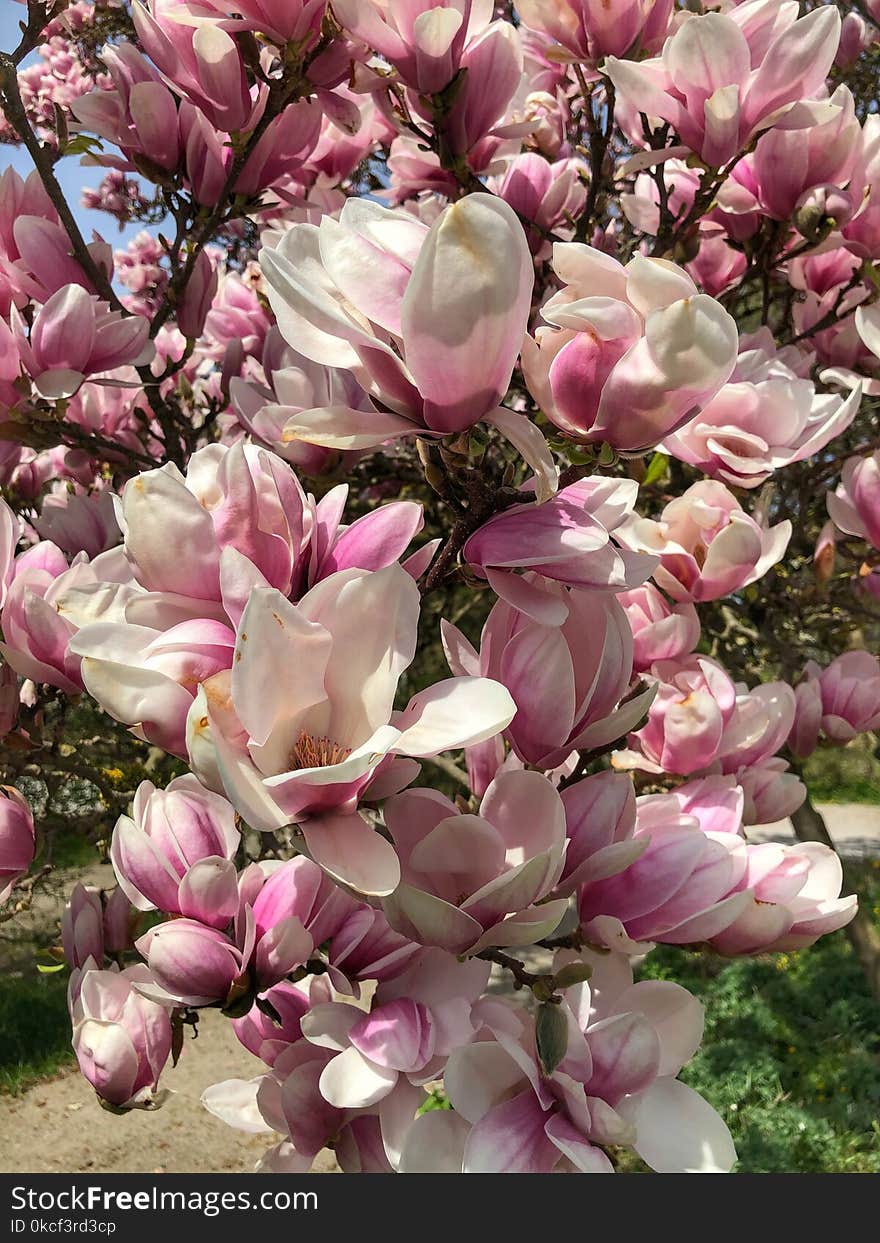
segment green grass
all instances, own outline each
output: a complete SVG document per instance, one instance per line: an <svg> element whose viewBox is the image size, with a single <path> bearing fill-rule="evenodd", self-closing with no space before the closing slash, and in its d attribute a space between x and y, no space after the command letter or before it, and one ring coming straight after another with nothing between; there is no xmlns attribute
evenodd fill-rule
<svg viewBox="0 0 880 1243"><path fill-rule="evenodd" d="M865 803L880 803L880 762L874 754L875 740L873 735L862 735L847 747L821 746L804 764L804 773L813 801L836 803L848 802Z"/></svg>
<svg viewBox="0 0 880 1243"><path fill-rule="evenodd" d="M35 967L0 973L0 1094L15 1094L69 1066L73 1061L70 1026L66 1003L67 971L51 975L39 975Z"/></svg>
<svg viewBox="0 0 880 1243"><path fill-rule="evenodd" d="M644 963L643 977L671 979L693 991L707 1009L704 1046L680 1077L709 1099L729 1124L739 1155L740 1172L880 1172L880 1005L871 998L861 971L842 930L799 953L728 962L667 947L658 948ZM880 869L873 865L861 867L869 909L880 914Z"/></svg>

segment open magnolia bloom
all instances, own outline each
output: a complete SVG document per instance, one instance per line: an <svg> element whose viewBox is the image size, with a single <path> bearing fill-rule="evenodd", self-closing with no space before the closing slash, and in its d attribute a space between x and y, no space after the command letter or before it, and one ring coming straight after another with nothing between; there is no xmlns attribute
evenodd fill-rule
<svg viewBox="0 0 880 1243"><path fill-rule="evenodd" d="M699 292L692 279L672 262L637 255L625 266L607 254L580 243L555 243L552 268L564 286L540 308L544 324L522 343L522 368L529 391L549 419L566 434L580 441L610 444L620 451L640 452L656 444L695 415L729 378L736 360L738 336L735 321L715 299Z"/></svg>
<svg viewBox="0 0 880 1243"><path fill-rule="evenodd" d="M465 430L489 413L505 395L528 319L535 273L524 234L512 208L493 195L475 194L447 207L430 228L407 212L356 199L347 199L338 221L325 215L319 226L295 224L274 248L261 250L260 261L281 332L301 354L327 366L345 367L393 414L336 407L297 414L286 428L290 437L341 448L365 448L425 428L442 433Z"/></svg>
<svg viewBox="0 0 880 1243"><path fill-rule="evenodd" d="M479 815L464 814L439 792L420 788L402 792L385 805L385 820L401 862L403 882L384 905L391 926L417 942L439 946L453 953L475 953L490 946L529 944L553 933L565 913L565 900L543 902L560 877L566 850L565 805L549 779L541 773L517 770L499 773L482 798Z"/></svg>
<svg viewBox="0 0 880 1243"><path fill-rule="evenodd" d="M429 756L489 739L508 726L516 709L510 694L500 683L479 677L449 679L415 695L401 714L392 712L398 679L414 658L420 605L418 588L408 573L396 564L376 572L345 570L316 585L295 607L280 592L266 588L253 591L238 628L232 668L204 681L187 718L189 755L195 773L211 788L222 790L251 826L267 832L300 821L308 853L331 875L361 892L387 894L399 883L399 867L395 850L354 812L379 767L394 766L393 756ZM398 789L412 779L416 768L410 764L400 770Z"/></svg>
<svg viewBox="0 0 880 1243"><path fill-rule="evenodd" d="M451 1051L443 1082L455 1114L428 1113L417 1119L407 1134L400 1167L407 1172L519 1173L613 1173L605 1146L629 1146L657 1172L728 1172L737 1159L732 1139L722 1119L696 1092L675 1078L699 1046L703 1028L703 1007L684 989L670 981L634 981L628 959L622 954L584 955L594 969L590 981L565 989L560 1007L567 1028L565 1054L551 1070L541 1063L535 1020L520 1008L497 998L483 998L471 1011L471 1021L481 1026L473 1041ZM557 971L574 959L564 952L553 963Z"/></svg>
<svg viewBox="0 0 880 1243"><path fill-rule="evenodd" d="M526 417L498 406L507 391L528 322L534 283L534 268L525 235L514 211L500 198L477 192L445 207L430 228L407 211L390 209L363 199L346 199L338 220L326 214L319 224L295 224L274 247L260 250L260 263L281 334L305 357L325 366L348 370L381 409L333 406L295 412L284 427L284 439L343 450L375 448L394 438L430 431L441 435L466 430L482 420L493 424L521 452L540 478L556 473L544 439Z"/></svg>
<svg viewBox="0 0 880 1243"><path fill-rule="evenodd" d="M767 328L742 341L736 368L728 383L706 404L698 417L665 439L662 450L733 487L757 488L775 471L813 456L851 424L859 408L861 390L858 385L846 399L817 391L807 369L811 358L793 346L778 351Z"/></svg>

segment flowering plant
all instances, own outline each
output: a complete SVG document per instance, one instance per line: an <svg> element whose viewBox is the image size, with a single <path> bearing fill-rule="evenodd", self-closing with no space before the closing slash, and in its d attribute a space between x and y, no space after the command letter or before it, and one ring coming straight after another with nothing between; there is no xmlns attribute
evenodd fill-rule
<svg viewBox="0 0 880 1243"><path fill-rule="evenodd" d="M184 1024L215 1008L254 1059L254 1078L214 1084L203 1104L230 1125L267 1134L266 1171L305 1171L328 1144L345 1171L612 1172L626 1149L660 1172L729 1171L737 1159L726 1121L677 1077L702 1041L703 1008L678 984L636 979L639 960L659 942L730 956L798 949L860 917L830 842L760 843L751 832L804 806L801 762L822 740L838 746L880 726L878 445L879 130L862 71L880 58L880 31L829 3L530 0L27 0L17 46L0 55L3 135L34 167L0 176L0 762L0 900L10 916L31 900L56 801L37 826L25 792L73 771L98 791L117 888L73 888L62 924L75 1057L101 1102L114 1109L155 1108ZM125 249L87 235L56 169L67 155L101 171L85 202L127 230ZM92 761L73 719L82 712L128 769Z"/></svg>

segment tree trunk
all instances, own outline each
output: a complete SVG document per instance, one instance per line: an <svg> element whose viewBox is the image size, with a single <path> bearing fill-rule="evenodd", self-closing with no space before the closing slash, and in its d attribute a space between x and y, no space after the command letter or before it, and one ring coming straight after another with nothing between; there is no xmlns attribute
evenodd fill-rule
<svg viewBox="0 0 880 1243"><path fill-rule="evenodd" d="M846 927L845 931L863 969L872 994L880 1001L880 936L871 918L860 906L854 918ZM822 816L812 802L808 794L803 804L791 817L796 835L800 841L819 842L835 849L834 844ZM846 862L842 860L845 893L855 892L861 897L860 890Z"/></svg>

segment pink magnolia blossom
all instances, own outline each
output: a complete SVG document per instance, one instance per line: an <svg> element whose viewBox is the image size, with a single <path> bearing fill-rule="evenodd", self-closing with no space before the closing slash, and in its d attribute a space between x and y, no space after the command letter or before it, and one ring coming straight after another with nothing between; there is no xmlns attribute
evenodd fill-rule
<svg viewBox="0 0 880 1243"><path fill-rule="evenodd" d="M647 724L630 738L632 750L617 753L613 760L617 767L637 767L652 772L677 773L687 775L703 770L719 757L725 730L732 720L736 709L736 688L721 666L709 658L697 655L678 662L667 660L652 666L651 673L658 683L656 697L650 707Z"/></svg>
<svg viewBox="0 0 880 1243"><path fill-rule="evenodd" d="M129 1108L147 1105L152 1102L158 1087L159 1077L171 1053L172 1031L167 1008L141 994L138 987L152 983L149 971L141 964L120 972L89 969L82 974L78 994L72 1004L73 1046L81 1072L94 1088L100 1098L119 1108Z"/></svg>
<svg viewBox="0 0 880 1243"><path fill-rule="evenodd" d="M238 630L231 671L209 679L200 687L189 716L190 762L210 786L221 787L251 826L268 831L299 821L309 854L334 877L364 892L391 893L399 879L399 865L392 847L353 812L382 761L395 755L430 756L447 749L481 742L507 727L516 709L508 691L501 684L479 677L443 681L413 697L401 715L391 710L399 678L414 657L420 595L411 577L395 563L379 571L343 570L318 583L294 608L278 591L262 587L252 591ZM276 676L274 670L290 667L303 671L294 684Z"/></svg>
<svg viewBox="0 0 880 1243"><path fill-rule="evenodd" d="M880 117L870 113L865 119L862 128L862 141L850 182L854 188L864 187L865 192L860 208L853 217L844 227L843 234L849 249L860 258L870 257L876 254L880 239L880 204L877 191L880 186Z"/></svg>
<svg viewBox="0 0 880 1243"><path fill-rule="evenodd" d="M689 276L670 262L636 256L625 267L613 258L581 243L557 243L553 250L553 268L565 287L541 307L545 325L523 343L522 369L531 394L554 424L578 440L609 443L620 450L635 451L646 449L686 422L719 390L733 371L738 338L734 321L715 300L699 292Z"/></svg>
<svg viewBox="0 0 880 1243"><path fill-rule="evenodd" d="M185 477L172 465L137 476L123 491L121 511L129 569L145 592L134 591L122 615L77 634L74 654L84 660L85 678L91 694L117 719L174 754L186 755L186 718L200 684L231 667L236 639L231 626L240 619L252 589L273 587L296 597L314 583L347 568L380 568L397 559L421 524L421 507L408 501L383 506L347 527L339 525L347 493L345 484L333 489L317 504L305 494L290 468L267 451L241 443L232 446L212 445L193 454ZM198 549L198 570L168 558L165 550L185 529L191 549ZM424 557L421 549L412 572L422 572Z"/></svg>
<svg viewBox="0 0 880 1243"><path fill-rule="evenodd" d="M537 594L529 586L529 579L514 572L521 568L547 579L573 586L616 592L637 586L650 574L657 562L651 557L619 549L612 541L616 529L632 512L638 489L635 481L606 479L596 475L571 485L540 505L520 504L493 516L466 541L462 554L465 561L487 579L497 595L548 624L563 618L565 605L558 594L548 595L539 585Z"/></svg>
<svg viewBox="0 0 880 1243"><path fill-rule="evenodd" d="M68 285L73 285L92 295L97 292L92 282L70 251L70 243L63 225L42 213L37 216L22 215L15 219L12 227L15 247L19 254L19 261L7 270L13 282L20 292L28 295L37 302L44 303ZM113 255L111 247L96 235L94 241L88 244L87 249L95 265L111 278L113 274Z"/></svg>
<svg viewBox="0 0 880 1243"><path fill-rule="evenodd" d="M880 723L880 662L870 652L855 650L841 654L824 669L811 660L804 667L804 676L795 691L797 708L788 744L796 756L805 757L814 751L820 731L829 742L842 745L851 741L860 733L876 729Z"/></svg>
<svg viewBox="0 0 880 1243"><path fill-rule="evenodd" d="M240 875L238 889L239 904L230 933L196 919L178 918L151 928L135 945L146 960L161 994L188 1005L201 1006L219 1003L234 1010L241 998L262 994L275 986L311 956L315 942L298 915L291 913L298 904L297 882L291 870L280 865L274 872L255 863Z"/></svg>
<svg viewBox="0 0 880 1243"><path fill-rule="evenodd" d="M699 618L693 603L670 605L654 586L649 583L618 595L618 600L625 610L633 635L633 664L636 672L645 672L655 663L661 661L678 661L690 655L699 641L701 630Z"/></svg>
<svg viewBox="0 0 880 1243"><path fill-rule="evenodd" d="M583 885L578 899L584 933L590 940L632 954L650 940L676 944L707 943L723 954L749 954L802 947L849 922L856 910L856 898L838 898L843 877L840 864L831 848L813 843L782 846L774 844L748 845L737 831L711 811L712 798L688 809L675 794L640 798L634 841L644 842L644 849L626 869Z"/></svg>
<svg viewBox="0 0 880 1243"><path fill-rule="evenodd" d="M747 826L776 823L790 817L804 802L807 792L805 785L795 773L789 771L789 763L780 757L771 757L739 770L735 776L744 796L743 823Z"/></svg>
<svg viewBox="0 0 880 1243"><path fill-rule="evenodd" d="M522 220L531 222L534 226L527 234L531 251L537 258L549 258L552 250L546 236L551 233L558 238L571 237L576 220L583 210L587 192L583 177L584 167L577 159L567 159L551 163L537 154L526 152L515 157L508 163L504 175L498 182L496 191L517 213Z"/></svg>
<svg viewBox="0 0 880 1243"><path fill-rule="evenodd" d="M537 941L553 932L565 911L565 902L543 902L560 879L565 851L565 808L551 782L541 774L525 771L501 772L488 787L477 814L465 814L439 792L425 789L406 791L389 800L384 809L385 820L401 863L401 883L384 904L390 924L413 941L435 945L454 953L475 953L487 947Z"/></svg>
<svg viewBox="0 0 880 1243"><path fill-rule="evenodd" d="M192 16L182 14L180 6L174 11L179 20L189 20L194 26L201 20L212 20L216 14L216 24L227 31L249 30L268 35L281 45L292 43L306 50L317 40L327 7L327 0L198 0L198 5L192 5Z"/></svg>
<svg viewBox="0 0 880 1243"><path fill-rule="evenodd" d="M176 1003L198 1007L217 1004L226 1005L234 996L233 987L243 979L246 965L241 951L226 933L190 918L179 918L155 926L136 941L136 947L146 961L151 977L160 992L151 991L149 996L160 998L168 1004Z"/></svg>
<svg viewBox="0 0 880 1243"><path fill-rule="evenodd" d="M5 501L0 499L0 609L5 601L7 592L15 574L16 567L15 560L16 548L21 535L21 521Z"/></svg>
<svg viewBox="0 0 880 1243"><path fill-rule="evenodd" d="M21 218L31 217L55 223L58 216L46 193L36 169L23 179L11 164L0 175L0 316L8 317L11 306L23 307L36 291L28 263L23 261L16 237L16 225Z"/></svg>
<svg viewBox="0 0 880 1243"><path fill-rule="evenodd" d="M560 793L565 813L565 830L568 841L560 880L554 890L554 896L567 896L590 879L612 875L629 865L641 853L642 845L632 840L636 821L636 801L633 783L626 774L604 771L569 785Z"/></svg>
<svg viewBox="0 0 880 1243"><path fill-rule="evenodd" d="M812 113L797 106L822 88L838 48L841 20L837 8L822 6L798 20L797 10L766 6L756 13L753 5L735 7L725 14L715 13L687 17L665 44L661 56L638 64L608 55L603 67L626 106L671 125L685 146L702 157L710 167L719 167L736 157L755 133L770 126L804 129L812 123Z"/></svg>
<svg viewBox="0 0 880 1243"><path fill-rule="evenodd" d="M76 662L86 689L113 718L129 726L134 735L179 757L186 757L186 719L200 682L228 669L233 658L235 634L224 621L190 616L189 601L182 610L172 601L135 595L130 603L152 610L142 620L128 621L125 615L84 626L68 640L69 659Z"/></svg>
<svg viewBox="0 0 880 1243"><path fill-rule="evenodd" d="M71 968L81 970L90 964L92 968L101 968L104 960L103 908L100 890L77 882L72 890L61 919L62 944L66 961Z"/></svg>
<svg viewBox="0 0 880 1243"><path fill-rule="evenodd" d="M256 1001L246 1016L234 1020L232 1025L237 1038L244 1047L271 1067L280 1054L302 1037L301 1022L310 1007L309 995L304 982L298 984L282 981L264 992L262 1000L272 1006L271 1018Z"/></svg>
<svg viewBox="0 0 880 1243"><path fill-rule="evenodd" d="M204 789L190 774L173 780L165 790L158 790L150 781L141 782L135 794L131 817L121 816L115 825L111 843L111 859L120 886L137 910L159 909L165 912L193 917L221 928L226 926L238 909L237 875L232 860L240 839L232 807L222 798Z"/></svg>
<svg viewBox="0 0 880 1243"><path fill-rule="evenodd" d="M762 209L780 221L790 219L803 195L816 187L827 185L845 187L854 171L861 141L861 128L855 115L853 95L847 86L841 84L822 108L815 122L805 129L772 128L759 139L753 158L753 168L759 187L759 199Z"/></svg>
<svg viewBox="0 0 880 1243"><path fill-rule="evenodd" d="M149 322L139 316L123 316L121 312L110 310L107 304L91 296L79 285L64 285L38 310L28 342L19 337L18 347L25 369L32 376L39 395L51 401L71 397L90 376L117 368L125 364L150 360L153 346L148 342Z"/></svg>
<svg viewBox="0 0 880 1243"><path fill-rule="evenodd" d="M845 401L831 394L818 393L812 380L804 372L804 357L794 349L777 350L769 331L764 329L751 338L742 338L739 358L729 382L704 406L700 415L665 439L663 450L714 478L730 485L755 489L777 469L813 456L849 427L858 411L861 394L857 387Z"/></svg>
<svg viewBox="0 0 880 1243"><path fill-rule="evenodd" d="M104 49L102 58L115 88L89 92L72 103L73 114L83 127L119 146L132 166L151 179L162 173L174 173L183 153L175 97L153 67L130 42L123 41Z"/></svg>
<svg viewBox="0 0 880 1243"><path fill-rule="evenodd" d="M150 0L148 8L135 0L132 15L139 40L167 83L177 93L197 106L217 129L230 133L251 128L257 118L240 51L232 37L217 22L205 22L193 27L175 18L175 0Z"/></svg>
<svg viewBox="0 0 880 1243"><path fill-rule="evenodd" d="M0 904L7 900L15 884L28 870L35 854L35 828L29 804L22 794L13 786L1 786L0 791Z"/></svg>
<svg viewBox="0 0 880 1243"><path fill-rule="evenodd" d="M653 689L640 690L631 698L626 698L632 678L632 635L624 611L612 595L547 584L567 613L563 623L543 624L500 599L493 608L483 629L479 656L456 627L444 623L443 637L448 663L457 677L466 679L477 674L495 679L507 687L518 711L505 732L515 753L525 763L551 770L564 762L572 751L602 748L631 729L643 716L654 695ZM526 581L534 585L533 576L527 574Z"/></svg>
<svg viewBox="0 0 880 1243"><path fill-rule="evenodd" d="M245 355L259 356L263 350L267 334L271 328L271 320L252 285L233 272L225 272L218 284L217 295L210 307L206 322L206 340L202 345L209 354L221 359L231 343L240 344Z"/></svg>
<svg viewBox="0 0 880 1243"><path fill-rule="evenodd" d="M363 199L347 199L338 221L325 216L319 225L295 224L275 248L261 251L261 263L280 331L300 353L322 365L349 369L371 397L378 398L392 413L376 413L331 406L297 414L287 425L285 436L337 448L368 448L424 428L443 433L466 429L491 413L505 394L527 323L534 277L532 261L521 225L508 205L489 195L474 194L446 207L430 229L407 212L390 210ZM471 255L478 249L488 261L474 266Z"/></svg>
<svg viewBox="0 0 880 1243"><path fill-rule="evenodd" d="M52 542L44 541L21 553L16 562L15 575L1 613L4 642L0 644L0 651L13 669L22 676L57 687L70 695L83 689L79 655L71 649L70 643L81 627L121 616L125 600L131 592L124 566L119 563L117 550L111 550L90 561L80 553L69 567L63 553Z"/></svg>
<svg viewBox="0 0 880 1243"><path fill-rule="evenodd" d="M828 512L835 525L843 532L866 540L875 547L880 547L880 451L861 458L849 458L843 466L841 480L835 492L829 492L826 497Z"/></svg>
<svg viewBox="0 0 880 1243"><path fill-rule="evenodd" d="M417 1086L437 1077L451 1051L471 1038L475 1030L470 1010L488 983L488 964L476 960L461 963L439 949L428 949L397 979L379 985L369 1013L340 1002L314 1006L302 1022L303 1034L312 1042L334 1053L321 1072L318 1087L323 1098L337 1109L369 1108L387 1097L404 1077Z"/></svg>
<svg viewBox="0 0 880 1243"><path fill-rule="evenodd" d="M331 1142L343 1173L393 1173L390 1156L398 1160L404 1130L425 1098L423 1090L403 1080L375 1108L359 1110L338 1108L325 1101L319 1086L323 1071L338 1050L314 1044L303 1038L286 1047L274 1060L270 1073L251 1081L231 1080L211 1086L203 1095L203 1103L209 1111L240 1130L270 1135L273 1131L286 1137L266 1152L257 1167L260 1172L285 1173L306 1173L320 1150Z"/></svg>
<svg viewBox="0 0 880 1243"><path fill-rule="evenodd" d="M485 27L492 13L492 5L478 0L400 0L334 0L333 9L338 20L349 33L382 55L394 68L405 83L421 95L438 93L448 86L458 71L466 42Z"/></svg>
<svg viewBox="0 0 880 1243"><path fill-rule="evenodd" d="M550 1074L541 1067L536 1046L535 1021L526 1012L501 1000L485 999L474 1008L474 1018L483 1020L477 1039L451 1053L444 1077L445 1090L456 1114L439 1128L424 1115L411 1127L400 1164L405 1171L453 1170L466 1173L612 1173L613 1167L603 1148L609 1144L630 1146L657 1172L729 1171L737 1157L728 1130L719 1116L693 1091L675 1078L698 1047L703 1031L702 1007L682 987L665 981L634 982L625 956L589 956L593 971L590 982L565 989L562 1005L567 1024L566 1055ZM553 967L560 968L575 956L560 955Z"/></svg>
<svg viewBox="0 0 880 1243"><path fill-rule="evenodd" d="M226 615L237 621L252 586L270 586L294 597L319 580L344 568L381 568L399 557L422 525L421 506L411 502L397 502L380 508L347 527L340 525L348 488L342 484L317 503L306 494L289 466L265 450L241 442L229 447L215 443L192 454L185 477L172 465L142 473L123 488L121 511L125 551L137 581L150 592L225 605ZM176 562L165 555L169 544L185 531L197 565Z"/></svg>
<svg viewBox="0 0 880 1243"><path fill-rule="evenodd" d="M359 991L358 980L391 980L408 968L421 949L420 945L410 940L392 928L383 912L365 904L358 904L345 918L329 943L328 958L332 974L339 973L351 983L356 995Z"/></svg>
<svg viewBox="0 0 880 1243"><path fill-rule="evenodd" d="M120 540L120 532L115 515L113 493L108 490L90 493L72 492L64 484L43 497L39 515L30 520L41 538L52 542L72 557L83 551L91 560L112 547Z"/></svg>
<svg viewBox="0 0 880 1243"><path fill-rule="evenodd" d="M673 0L585 0L520 0L517 9L526 25L548 36L554 56L568 60L599 64L606 56L623 56L632 51L654 52L663 43L672 16Z"/></svg>
<svg viewBox="0 0 880 1243"><path fill-rule="evenodd" d="M784 556L791 534L791 522L787 519L770 528L763 528L741 508L733 494L720 482L705 480L695 484L665 506L658 520L639 518L630 519L619 529L618 538L626 548L659 556L660 564L653 575L656 585L678 602L701 602L718 599L757 581Z"/></svg>
<svg viewBox="0 0 880 1243"><path fill-rule="evenodd" d="M735 772L742 767L760 763L772 755L783 746L790 732L796 709L795 694L786 682L765 682L750 690L745 685L737 684L734 711L723 736L721 755L723 773Z"/></svg>
<svg viewBox="0 0 880 1243"><path fill-rule="evenodd" d="M374 412L375 406L348 370L325 367L306 358L286 344L276 328L271 328L266 337L261 360L266 384L233 376L230 384L230 395L237 418L254 440L265 445L282 458L309 475L320 475L340 461L340 452L296 440L285 442L283 433L287 423L302 411L340 406Z"/></svg>

